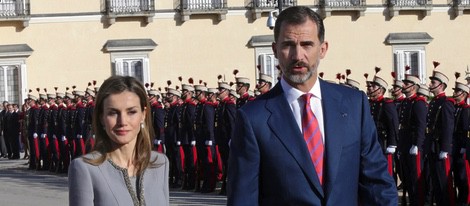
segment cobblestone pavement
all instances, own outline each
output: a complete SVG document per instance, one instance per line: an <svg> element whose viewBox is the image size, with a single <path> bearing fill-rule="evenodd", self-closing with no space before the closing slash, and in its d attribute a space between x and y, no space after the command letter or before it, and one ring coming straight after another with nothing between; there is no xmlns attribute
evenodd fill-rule
<svg viewBox="0 0 470 206"><path fill-rule="evenodd" d="M33 171L27 169L27 160L9 160L4 158L0 158L0 206L39 206L62 205L68 205L68 187L67 183L68 179L66 174L58 174L45 171ZM175 206L185 205L192 206L213 206L226 205L226 197L218 195L216 192L208 194L201 194L190 191L174 190L170 190L170 205Z"/></svg>

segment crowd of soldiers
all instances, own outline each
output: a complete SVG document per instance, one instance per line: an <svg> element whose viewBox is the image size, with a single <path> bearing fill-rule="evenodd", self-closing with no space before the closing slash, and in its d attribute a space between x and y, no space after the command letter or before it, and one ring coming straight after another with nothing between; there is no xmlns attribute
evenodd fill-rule
<svg viewBox="0 0 470 206"><path fill-rule="evenodd" d="M191 77L184 84L182 77L178 77L182 85L173 86L171 81L167 81L168 86L164 90L160 88L154 89L152 84L146 83L151 109L155 137L154 142L154 149L167 155L170 161L170 187L188 190L194 190L204 193L214 192L218 181L223 185L219 193L226 194L225 190L229 150L229 143L235 122L236 110L247 102L253 100L256 95L266 93L272 86L272 77L260 73L254 93L250 89L250 79L243 77L237 77L238 70L234 70L235 82L226 82L222 80L222 75L218 75L218 86L214 88L208 88L206 83L200 81L196 85ZM29 170L46 170L59 173L66 173L71 160L92 151L95 139L92 127L92 116L95 105L94 100L99 88L94 81L89 84L85 91L78 90L74 85L71 90L67 88L65 92L59 92L57 87L54 92L36 89L37 93L30 90L21 111L16 109L17 119L13 121L5 115L5 124L3 128L17 128L17 131L8 132L4 130L4 136L18 143L13 152L8 151L8 159L19 159L19 151L21 146L25 153L24 159L29 158ZM17 125L5 125L14 121Z"/></svg>
<svg viewBox="0 0 470 206"><path fill-rule="evenodd" d="M470 180L469 149L470 143L470 107L467 103L469 91L470 76L466 77L467 83L458 82L461 73L455 72L456 79L452 94L449 98L444 92L449 84L449 78L435 68L440 64L434 61L434 68L429 85L424 85L419 77L414 75L407 75L400 81L392 71L394 80L391 86L379 75L380 68L375 69L376 75L369 81L366 73L366 92L369 98L371 114L377 129L378 139L389 165L389 171L397 182L398 188L403 190L403 202L409 201L410 205L423 205L427 203L435 202L439 205L466 205L470 203ZM229 83L222 80L222 76L218 75L218 87L209 89L202 80L196 85L191 77L186 84L180 76L181 86L172 87L171 81L167 81L166 89L154 89L152 84L144 84L148 90L155 135L154 146L155 150L166 154L170 161L170 187L209 193L214 191L218 181L222 183L220 193L225 194L230 139L234 129L236 110L259 95L268 92L274 82L270 75L260 74L256 86L256 92L250 92L250 79L243 77L237 77L234 71L236 81ZM66 172L71 159L78 157L91 151L94 143L92 126L93 101L99 89L95 81L84 91L78 91L74 86L72 91L49 93L42 94L38 88L39 99L30 92L21 111L14 105L5 104L1 114L3 135L9 143L8 158L19 159L19 142L24 144L25 158L29 158L29 169ZM338 77L339 83L360 90L360 83L352 79ZM392 98L384 97L388 90ZM347 69L346 76L352 73Z"/></svg>
<svg viewBox="0 0 470 206"><path fill-rule="evenodd" d="M403 80L396 79L396 75L392 72L394 80L390 89L388 84L379 74L380 68L375 69L376 74L372 80L367 80L368 75L366 73L366 90L369 100L371 113L377 129L378 139L389 164L389 171L398 183L398 188L403 190L402 202L406 203L408 198L410 205L422 205L435 203L439 205L470 205L470 197L469 192L470 180L468 176L470 172L469 160L470 150L470 109L468 101L470 79L469 72L467 72L466 83L459 82L460 73L455 73L455 82L452 95L448 97L445 93L446 88L450 84L449 79L445 74L437 70L439 62L433 62L434 68L429 85L424 85L419 77L414 75L406 75ZM343 84L358 89L360 88L360 82L350 79L346 79ZM393 98L383 97L388 90Z"/></svg>

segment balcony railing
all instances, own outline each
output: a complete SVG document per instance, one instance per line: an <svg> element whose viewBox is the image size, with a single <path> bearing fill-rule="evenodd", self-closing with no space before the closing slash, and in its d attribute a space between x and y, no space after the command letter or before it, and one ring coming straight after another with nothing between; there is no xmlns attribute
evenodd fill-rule
<svg viewBox="0 0 470 206"><path fill-rule="evenodd" d="M363 16L366 9L366 1L364 0L319 0L318 3L320 11L320 14L324 17L326 17L331 16L331 12L335 11L346 12L354 12L356 15L356 17Z"/></svg>
<svg viewBox="0 0 470 206"><path fill-rule="evenodd" d="M251 9L253 18L256 19L260 18L262 13L268 13L273 10L278 8L278 1L276 0L252 0L252 1L248 7L252 8ZM292 6L296 6L297 4L297 0L282 0L282 8L284 9Z"/></svg>
<svg viewBox="0 0 470 206"><path fill-rule="evenodd" d="M389 0L387 4L388 4L389 10L389 15L392 17L396 15L398 15L399 11L415 11L420 12L424 15L422 16L429 16L432 9L432 0Z"/></svg>
<svg viewBox="0 0 470 206"><path fill-rule="evenodd" d="M186 21L190 19L190 15L199 14L215 14L219 16L218 20L224 20L225 16L228 11L227 6L227 0L180 0L180 10L182 17L182 21Z"/></svg>
<svg viewBox="0 0 470 206"><path fill-rule="evenodd" d="M470 0L453 0L451 4L452 6L453 12L454 10L454 15L457 16L462 15L464 10L470 10Z"/></svg>
<svg viewBox="0 0 470 206"><path fill-rule="evenodd" d="M23 22L23 26L28 26L30 17L30 4L29 0L0 0L0 21L21 21Z"/></svg>
<svg viewBox="0 0 470 206"><path fill-rule="evenodd" d="M115 22L115 18L120 17L146 17L147 23L151 22L155 12L155 0L105 0L106 4L105 13L107 14L109 23L112 24Z"/></svg>

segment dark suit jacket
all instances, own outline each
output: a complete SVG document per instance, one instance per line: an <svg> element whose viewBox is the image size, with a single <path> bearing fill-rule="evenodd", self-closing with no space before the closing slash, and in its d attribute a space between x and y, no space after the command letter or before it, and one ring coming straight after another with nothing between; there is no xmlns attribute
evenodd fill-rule
<svg viewBox="0 0 470 206"><path fill-rule="evenodd" d="M396 186L393 179L387 172L387 163L378 143L376 129L370 113L369 105L364 93L342 86L319 80L321 86L325 137L324 184L320 184L312 162L308 153L308 149L279 83L268 93L247 104L238 111L235 132L231 145L228 176L228 205L335 205L398 205Z"/></svg>

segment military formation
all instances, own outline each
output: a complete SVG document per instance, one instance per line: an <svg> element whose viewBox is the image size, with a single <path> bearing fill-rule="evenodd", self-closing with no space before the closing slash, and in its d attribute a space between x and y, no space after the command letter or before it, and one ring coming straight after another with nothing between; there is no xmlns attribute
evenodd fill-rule
<svg viewBox="0 0 470 206"><path fill-rule="evenodd" d="M436 203L440 205L466 205L470 203L469 187L470 161L467 157L470 153L470 110L468 102L470 75L467 71L466 83L459 82L460 73L456 72L453 94L449 96L444 92L450 83L450 79L437 69L439 63L434 61L434 69L427 85L421 84L422 80L417 76L408 74L400 81L392 71L393 83L389 85L380 75L380 68L376 67L374 76L369 81L367 73L365 91L369 98L371 114L377 129L378 141L389 164L389 173L395 178L398 188L403 191L402 202L407 202L411 205L420 205ZM155 150L166 154L170 161L169 187L206 193L214 192L218 181L221 185L220 194L226 194L226 185L231 136L235 127L236 110L248 102L269 91L274 82L271 76L260 73L254 92L250 89L250 79L237 76L238 71L234 69L235 82L225 82L219 74L217 87L210 88L201 80L196 84L192 78L185 80L179 76L179 84L174 86L169 79L166 87L155 89L152 83L146 83L153 121ZM91 127L95 96L100 91L94 80L83 92L74 87L62 93L56 87L54 92L36 89L38 96L32 90L21 109L4 105L17 113L17 117L7 116L18 119L18 131L7 129L13 126L5 126L9 121L2 115L4 134L17 134L25 150L25 158L29 158L29 169L59 172L66 172L71 159L78 157L91 151L94 144L94 135ZM340 84L360 90L361 86L360 82L349 78L351 71L346 69L346 75L337 75ZM9 149L8 158L19 159L19 154L16 149ZM9 148L20 148L15 143L11 143ZM392 98L385 97L388 91ZM323 78L323 72L318 77Z"/></svg>
<svg viewBox="0 0 470 206"><path fill-rule="evenodd" d="M369 98L371 114L376 124L378 140L383 149L383 153L389 164L389 172L396 179L398 189L403 190L402 203L413 205L470 205L469 187L470 183L468 176L470 172L469 160L470 150L470 126L468 98L470 79L470 72L466 71L465 83L459 81L460 73L455 72L455 83L451 85L450 79L443 73L438 70L439 62L433 62L434 68L433 72L429 79L429 85L421 84L422 80L418 76L407 74L404 79L398 80L392 71L393 82L390 86L380 75L380 68L375 67L375 75L372 80L368 80L368 74L363 74L366 78L366 92ZM357 89L361 88L359 82L345 78L344 85ZM446 95L445 91L448 86L454 86L452 95ZM390 93L391 98L384 97L387 91ZM346 76L351 72L347 71Z"/></svg>

